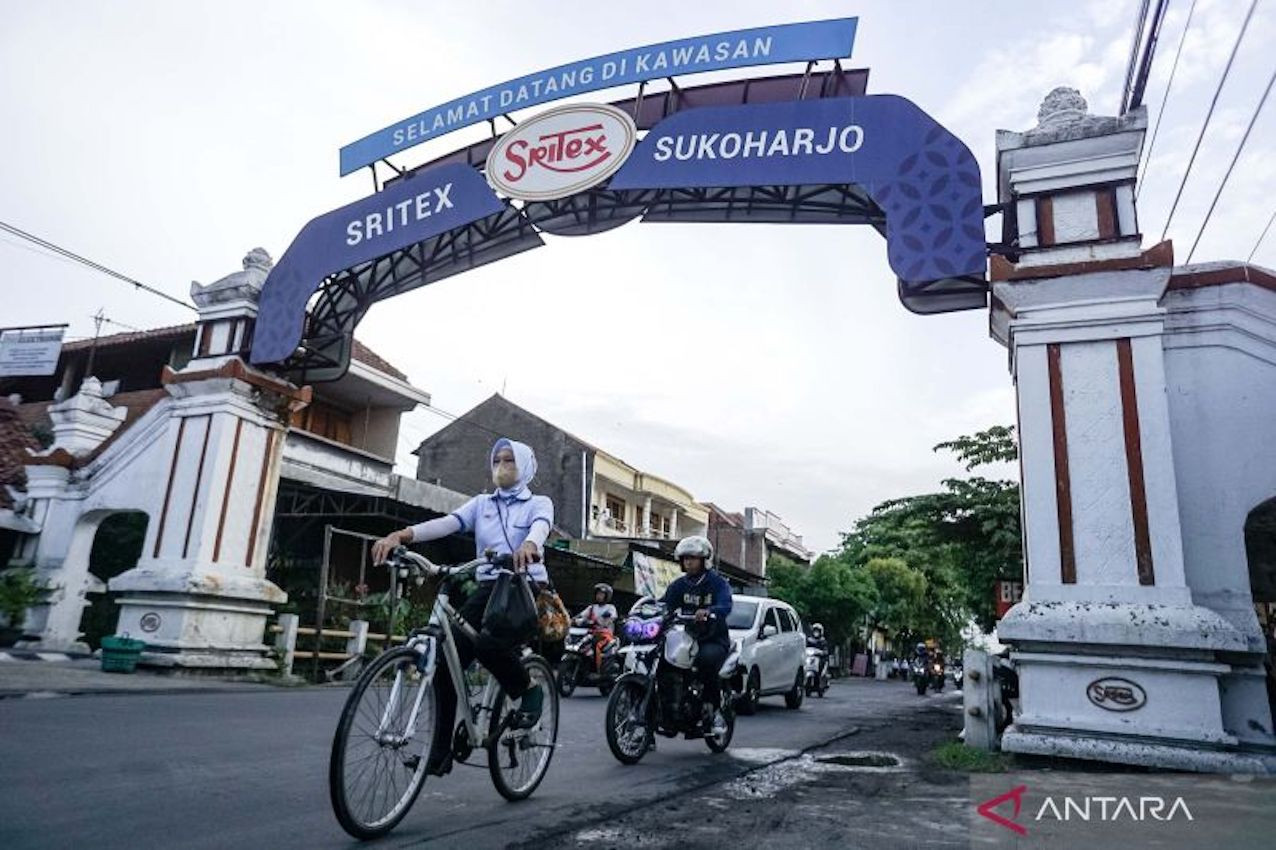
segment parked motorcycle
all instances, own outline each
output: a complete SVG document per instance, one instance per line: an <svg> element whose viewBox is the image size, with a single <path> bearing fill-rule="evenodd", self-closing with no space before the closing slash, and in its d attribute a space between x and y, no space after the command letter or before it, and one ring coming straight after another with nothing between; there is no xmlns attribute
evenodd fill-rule
<svg viewBox="0 0 1276 850"><path fill-rule="evenodd" d="M925 659L915 658L912 662L912 678L918 695L924 695L929 687L937 693L942 692L945 683L944 668L942 662L932 659Z"/></svg>
<svg viewBox="0 0 1276 850"><path fill-rule="evenodd" d="M606 641L602 649L601 664L596 662L594 632L587 628L574 626L569 629L562 656L556 668L556 681L560 695L565 698L570 697L578 686L596 686L604 697L608 696L621 673L621 660L618 654L619 643L608 634L601 634L598 638Z"/></svg>
<svg viewBox="0 0 1276 850"><path fill-rule="evenodd" d="M807 696L815 694L822 698L827 690L829 683L829 677L827 667L827 653L814 647L807 646L805 650L805 660L804 689Z"/></svg>
<svg viewBox="0 0 1276 850"><path fill-rule="evenodd" d="M995 699L996 723L997 732L1001 734L1013 721L1014 711L1013 700L1019 699L1019 678L1016 669L1007 651L993 659L993 675L997 690Z"/></svg>
<svg viewBox="0 0 1276 850"><path fill-rule="evenodd" d="M734 646L719 671L722 709L727 729L720 735L711 734L713 707L704 697L702 683L692 668L698 648L695 617L666 612L659 606L656 616L630 616L622 629L628 641L627 654L637 656L644 672L631 672L620 676L610 697L605 716L607 742L612 754L624 765L636 764L653 746L656 732L669 738L682 734L688 739L702 738L714 753L724 752L730 744L735 726L734 700L743 688L743 676L738 664L739 648Z"/></svg>

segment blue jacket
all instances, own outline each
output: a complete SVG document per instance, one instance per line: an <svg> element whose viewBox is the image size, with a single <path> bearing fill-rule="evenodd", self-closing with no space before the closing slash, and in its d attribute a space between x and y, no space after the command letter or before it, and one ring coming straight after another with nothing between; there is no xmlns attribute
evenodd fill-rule
<svg viewBox="0 0 1276 850"><path fill-rule="evenodd" d="M716 570L705 570L695 582L684 574L669 585L662 601L671 610L676 610L684 614L692 614L703 607L716 616L704 641L730 646L727 618L732 609L732 593L729 584Z"/></svg>

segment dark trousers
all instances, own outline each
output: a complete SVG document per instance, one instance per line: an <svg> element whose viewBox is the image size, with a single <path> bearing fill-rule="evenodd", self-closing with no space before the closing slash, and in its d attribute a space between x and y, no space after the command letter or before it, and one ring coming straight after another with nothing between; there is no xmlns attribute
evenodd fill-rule
<svg viewBox="0 0 1276 850"><path fill-rule="evenodd" d="M720 709L721 703L719 672L729 653L729 647L725 644L713 642L705 642L699 644L694 666L705 689L705 699Z"/></svg>
<svg viewBox="0 0 1276 850"><path fill-rule="evenodd" d="M493 675L510 698L518 699L525 693L531 683L521 660L521 647L505 644L480 633L477 642L472 641L458 629L453 628L452 633L462 669L466 669L476 659ZM439 712L431 761L439 760L452 749L452 740L456 722L457 695L445 660L441 655L435 673L434 684ZM481 582L478 588L464 604L459 612L464 620L476 630L480 629L484 612L495 582Z"/></svg>

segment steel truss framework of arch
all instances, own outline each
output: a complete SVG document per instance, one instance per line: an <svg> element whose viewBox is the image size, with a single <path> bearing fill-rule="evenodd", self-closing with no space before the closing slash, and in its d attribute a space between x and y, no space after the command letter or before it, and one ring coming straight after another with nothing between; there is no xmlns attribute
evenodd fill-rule
<svg viewBox="0 0 1276 850"><path fill-rule="evenodd" d="M494 139L474 144L394 178L379 194L311 221L285 254L264 287L252 358L308 383L337 379L349 368L355 327L374 303L545 244L540 235L579 236L604 232L629 222L867 224L887 236L890 261L898 276L898 294L905 307L921 314L985 307L987 294L978 167L966 147L909 102L890 96L862 97L868 72L838 70L761 78L662 92L615 103L635 116L640 130L679 125L718 115L749 118L766 110L811 109L810 101L826 100L825 107L849 108L851 117L908 105L902 120L916 139L917 150L889 163L891 180L851 182L752 183L752 176L722 178L749 185L684 185L615 189L634 157L606 184L559 200L527 203L494 202L496 211L344 267L317 274L293 255L304 253L308 230L341 213L410 185L423 186L431 175L480 170ZM944 244L944 256L922 241ZM910 262L915 273L907 280L901 272ZM923 264L912 256L929 252Z"/></svg>

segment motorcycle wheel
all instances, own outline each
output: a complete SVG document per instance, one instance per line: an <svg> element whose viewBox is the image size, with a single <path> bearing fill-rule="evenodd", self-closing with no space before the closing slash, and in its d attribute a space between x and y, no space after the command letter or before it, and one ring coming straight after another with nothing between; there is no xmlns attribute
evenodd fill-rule
<svg viewBox="0 0 1276 850"><path fill-rule="evenodd" d="M942 677L933 685L933 690L937 693L944 691L944 681Z"/></svg>
<svg viewBox="0 0 1276 850"><path fill-rule="evenodd" d="M917 677L915 680L915 685L918 695L925 695L927 688L927 680L923 677Z"/></svg>
<svg viewBox="0 0 1276 850"><path fill-rule="evenodd" d="M733 737L735 724L735 712L728 709L723 712L727 727L725 733L720 737L716 737L706 733L704 740L709 749L715 753L722 753L727 749Z"/></svg>
<svg viewBox="0 0 1276 850"><path fill-rule="evenodd" d="M615 759L626 765L636 765L649 749L652 736L651 705L648 706L648 716L642 719L646 732L640 736L636 733L634 711L645 695L646 684L642 677L634 676L618 679L609 698L605 714L605 733L608 746Z"/></svg>
<svg viewBox="0 0 1276 850"><path fill-rule="evenodd" d="M828 688L828 683L826 679L822 678L818 688L817 693L820 698L823 698Z"/></svg>
<svg viewBox="0 0 1276 850"><path fill-rule="evenodd" d="M601 696L605 697L609 697L615 686L616 681L620 675L619 662L614 658L605 660L598 687Z"/></svg>
<svg viewBox="0 0 1276 850"><path fill-rule="evenodd" d="M557 668L555 678L558 691L561 697L566 698L572 697L577 685L578 664L575 658L569 656L562 659Z"/></svg>

